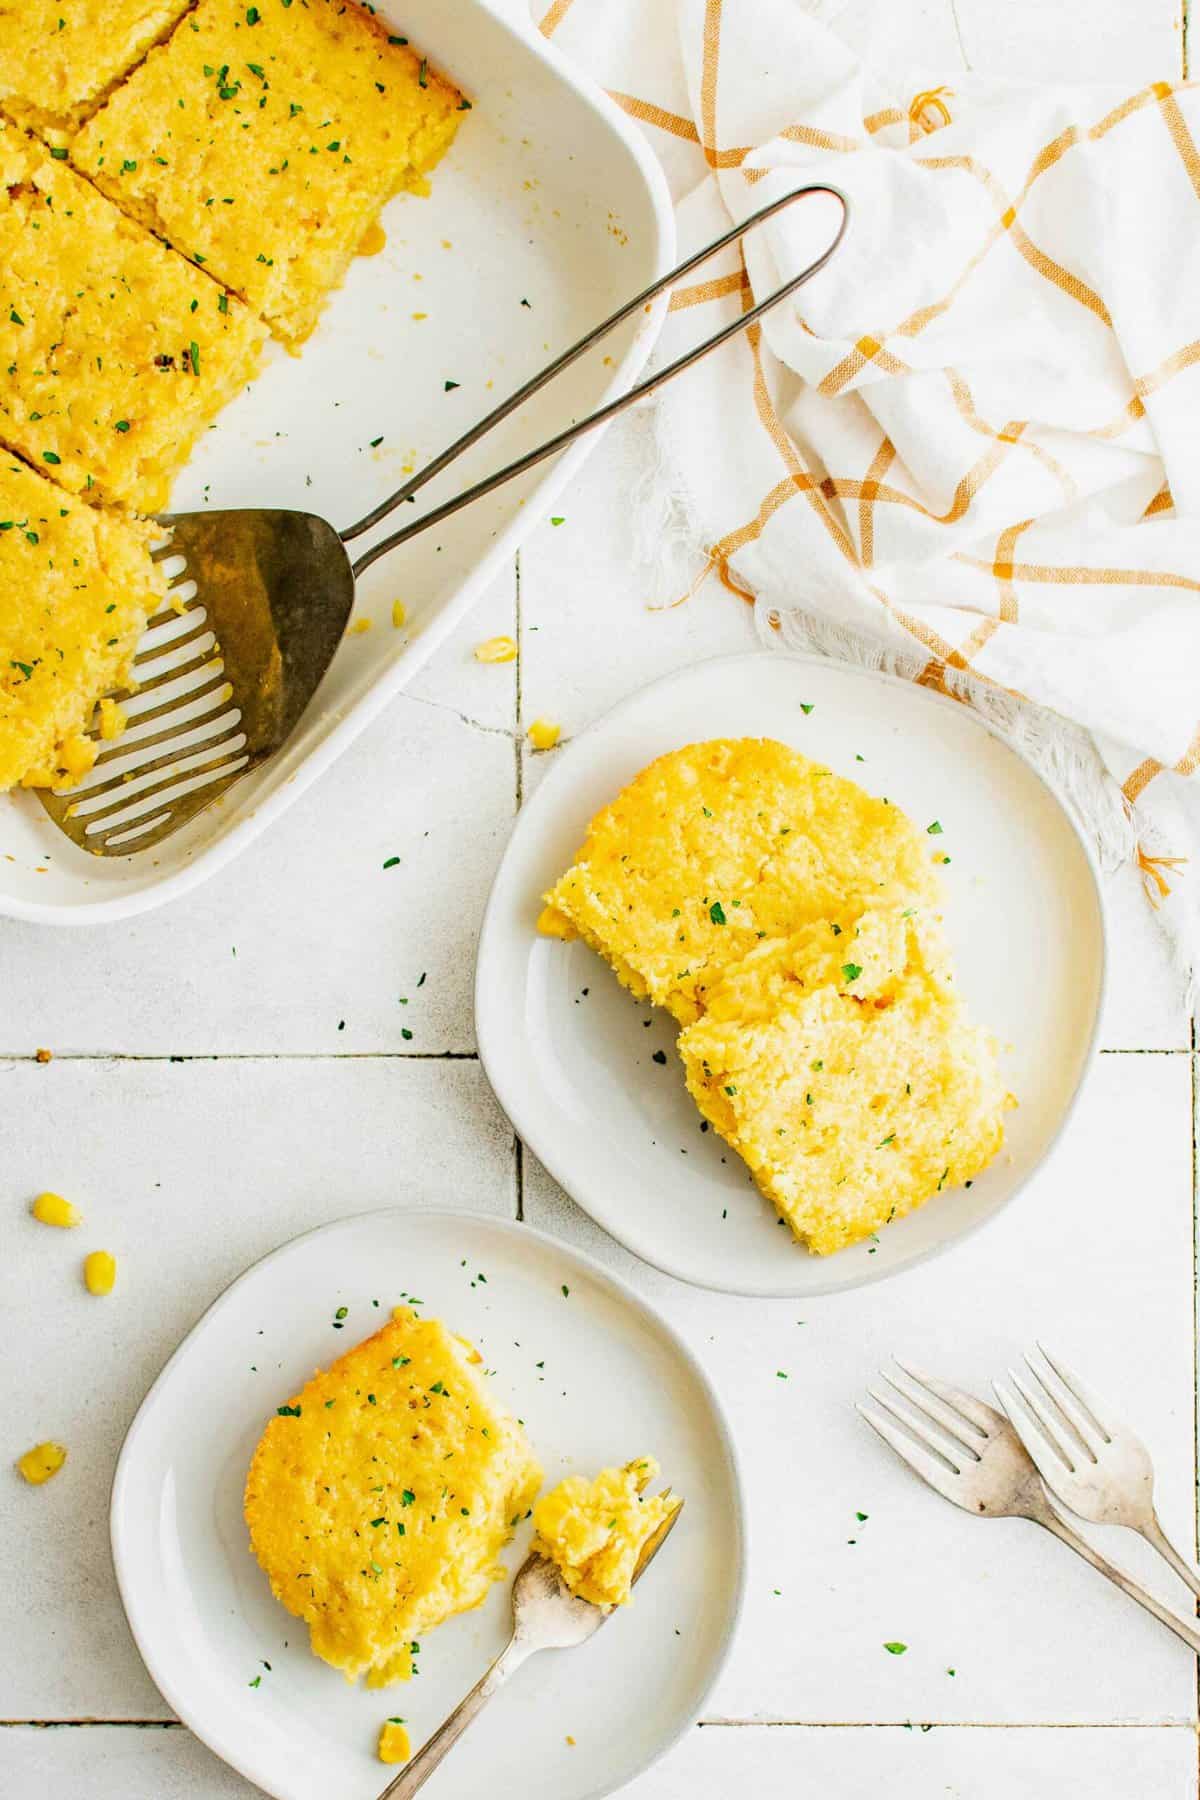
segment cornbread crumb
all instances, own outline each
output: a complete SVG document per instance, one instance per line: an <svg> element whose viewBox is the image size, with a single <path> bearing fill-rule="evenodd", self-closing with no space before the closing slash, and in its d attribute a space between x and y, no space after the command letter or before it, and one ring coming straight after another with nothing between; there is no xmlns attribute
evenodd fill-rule
<svg viewBox="0 0 1200 1800"><path fill-rule="evenodd" d="M5 275L0 312L0 440L57 484L92 501L119 502L146 514L160 510L200 431L255 372L266 332L241 303L122 213L62 161L54 160L30 137L0 118L0 265Z"/></svg>
<svg viewBox="0 0 1200 1800"><path fill-rule="evenodd" d="M665 1006L684 1025L699 1017L711 982L765 937L786 936L807 921L873 905L929 903L938 892L925 845L903 812L777 741L744 739L701 742L665 755L647 767L593 819L573 865L544 897L611 966L635 995Z"/></svg>
<svg viewBox="0 0 1200 1800"><path fill-rule="evenodd" d="M160 602L165 585L147 551L152 530L65 495L13 458L0 452L0 588L5 598L0 614L0 791L16 783L45 787L87 771L97 747L83 736L98 696L121 680L146 619Z"/></svg>
<svg viewBox="0 0 1200 1800"><path fill-rule="evenodd" d="M569 1475L535 1505L533 1550L554 1561L568 1587L581 1598L603 1607L628 1604L639 1557L646 1543L680 1505L680 1497L666 1494L646 1498L644 1489L659 1474L659 1463L647 1455L622 1467L604 1468L594 1480Z"/></svg>
<svg viewBox="0 0 1200 1800"><path fill-rule="evenodd" d="M45 1065L50 1063L53 1059L53 1053L49 1048L40 1047L35 1052L35 1061L39 1064Z"/></svg>
<svg viewBox="0 0 1200 1800"><path fill-rule="evenodd" d="M53 1441L46 1441L25 1452L17 1461L15 1466L24 1479L31 1485L42 1485L58 1473L66 1462L67 1452L65 1446Z"/></svg>
<svg viewBox="0 0 1200 1800"><path fill-rule="evenodd" d="M252 1548L282 1605L308 1623L313 1651L353 1680L363 1673L372 1688L409 1677L415 1640L449 1616L479 1605L498 1576L497 1556L540 1486L541 1473L518 1421L490 1396L478 1372L479 1356L438 1322L399 1307L392 1321L310 1380L269 1422L251 1462L244 1494Z"/></svg>
<svg viewBox="0 0 1200 1800"><path fill-rule="evenodd" d="M30 1205L31 1215L39 1222L57 1228L73 1228L83 1223L83 1217L73 1204L62 1196L51 1191L46 1191L39 1194Z"/></svg>
<svg viewBox="0 0 1200 1800"><path fill-rule="evenodd" d="M406 623L407 615L403 602L397 600L392 603L391 617L393 628L402 629Z"/></svg>
<svg viewBox="0 0 1200 1800"><path fill-rule="evenodd" d="M946 952L934 925L893 913L864 915L858 926L833 938L830 921L815 922L786 941L760 944L710 992L708 1013L677 1039L689 1089L702 1113L747 1162L760 1188L810 1251L823 1256L860 1241L940 1192L973 1178L995 1157L1003 1140L1003 1112L1012 1102L1000 1078L992 1039L971 1024L950 982Z"/></svg>
<svg viewBox="0 0 1200 1800"><path fill-rule="evenodd" d="M397 1718L387 1720L380 1729L377 1749L378 1761L387 1764L399 1764L407 1761L411 1754L410 1739L403 1720Z"/></svg>
<svg viewBox="0 0 1200 1800"><path fill-rule="evenodd" d="M0 105L15 120L57 137L71 131L185 10L189 0L0 0Z"/></svg>
<svg viewBox="0 0 1200 1800"><path fill-rule="evenodd" d="M475 646L474 655L477 661L487 664L500 664L514 661L518 655L518 648L511 636L501 635L483 641Z"/></svg>
<svg viewBox="0 0 1200 1800"><path fill-rule="evenodd" d="M364 635L372 629L373 621L371 617L364 615L355 620L349 627L346 635L353 636Z"/></svg>
<svg viewBox="0 0 1200 1800"><path fill-rule="evenodd" d="M403 187L418 192L455 134L461 109L459 93L364 9L345 0L307 0L307 5L247 7L242 0L202 0L85 125L70 147L75 165L128 210L242 296L292 348L310 334L328 292L338 285L382 205Z"/></svg>

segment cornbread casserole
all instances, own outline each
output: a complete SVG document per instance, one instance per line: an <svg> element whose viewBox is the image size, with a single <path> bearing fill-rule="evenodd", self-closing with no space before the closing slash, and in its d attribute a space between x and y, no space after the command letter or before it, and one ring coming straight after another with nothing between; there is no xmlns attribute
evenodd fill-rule
<svg viewBox="0 0 1200 1800"><path fill-rule="evenodd" d="M399 1307L391 1323L311 1379L269 1422L251 1461L245 1492L245 1513L253 1549L282 1605L308 1624L313 1652L354 1680L363 1673L372 1688L409 1677L418 1636L452 1615L479 1605L500 1573L495 1559L537 1492L542 1476L520 1425L485 1391L478 1354L439 1323Z"/></svg>
<svg viewBox="0 0 1200 1800"><path fill-rule="evenodd" d="M602 1606L624 1605L630 1600L633 1577L644 1545L681 1504L679 1496L661 1495L646 1498L644 1490L660 1471L656 1460L647 1456L622 1467L604 1468L594 1480L569 1475L535 1505L533 1549L556 1563L568 1587L581 1598Z"/></svg>
<svg viewBox="0 0 1200 1800"><path fill-rule="evenodd" d="M151 512L161 507L199 432L255 372L265 331L243 305L119 210L24 132L0 119L0 440L70 492Z"/></svg>
<svg viewBox="0 0 1200 1800"><path fill-rule="evenodd" d="M74 128L184 11L189 0L0 0L0 106L19 122L56 136Z"/></svg>
<svg viewBox="0 0 1200 1800"><path fill-rule="evenodd" d="M339 0L264 0L255 8L236 0L199 0L165 43L154 50L71 142L74 164L122 206L243 297L286 343L295 347L311 332L327 293L338 284L380 207L402 187L423 191L423 174L437 162L454 136L463 102L458 92L364 10Z"/></svg>
<svg viewBox="0 0 1200 1800"><path fill-rule="evenodd" d="M948 957L933 914L939 891L928 848L902 810L776 742L748 738L695 744L657 759L594 818L574 864L547 894L538 927L550 936L583 936L636 996L666 1006L684 1027L677 1040L689 1090L704 1116L747 1162L759 1187L810 1250L824 1255L860 1240L943 1189L971 1179L998 1153L1008 1104L991 1039L970 1024L952 986Z"/></svg>
<svg viewBox="0 0 1200 1800"><path fill-rule="evenodd" d="M710 982L763 938L786 935L807 921L828 915L852 901L903 904L932 902L937 890L925 847L904 813L781 743L748 739L702 742L658 758L593 819L573 865L547 894L542 930L579 935L602 955L634 994L664 1006L684 1025L699 1017Z"/></svg>
<svg viewBox="0 0 1200 1800"><path fill-rule="evenodd" d="M44 786L87 771L97 746L84 736L96 696L120 679L145 621L161 600L163 584L147 552L149 528L91 507L63 492L10 455L0 455L0 791L18 782Z"/></svg>
<svg viewBox="0 0 1200 1800"><path fill-rule="evenodd" d="M832 936L833 921L814 922L789 939L763 942L710 991L707 1015L681 1032L678 1042L689 1090L703 1114L747 1162L760 1188L810 1250L822 1256L859 1241L940 1191L974 1178L998 1153L1008 1097L999 1075L992 1040L970 1023L951 983L944 947L934 924L893 912L865 912L857 925Z"/></svg>

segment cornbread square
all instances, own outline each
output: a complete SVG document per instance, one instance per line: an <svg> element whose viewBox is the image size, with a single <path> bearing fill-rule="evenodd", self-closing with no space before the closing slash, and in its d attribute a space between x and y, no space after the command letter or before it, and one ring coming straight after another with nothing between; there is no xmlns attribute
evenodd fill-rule
<svg viewBox="0 0 1200 1800"><path fill-rule="evenodd" d="M660 1471L657 1461L648 1455L621 1467L604 1468L592 1482L581 1476L569 1476L538 1501L534 1509L534 1550L556 1563L567 1586L581 1598L603 1607L629 1603L634 1575L644 1546L680 1505L680 1497L666 1494L647 1497L644 1490Z"/></svg>
<svg viewBox="0 0 1200 1800"><path fill-rule="evenodd" d="M18 783L41 787L83 774L95 758L95 745L83 736L98 697L122 678L145 621L164 597L165 585L148 553L149 527L91 507L66 494L9 454L0 453L0 742L0 790Z"/></svg>
<svg viewBox="0 0 1200 1800"><path fill-rule="evenodd" d="M255 371L265 331L243 305L120 211L24 132L0 119L0 439L69 491L150 513L162 507L198 433Z"/></svg>
<svg viewBox="0 0 1200 1800"><path fill-rule="evenodd" d="M437 162L455 134L462 98L397 36L348 0L265 0L248 8L242 0L202 0L83 129L70 147L73 161L120 204L242 296L290 346L296 346L311 332L325 297L339 282L380 207L401 188L424 190L424 173Z"/></svg>
<svg viewBox="0 0 1200 1800"><path fill-rule="evenodd" d="M73 130L106 93L181 16L189 0L0 0L0 106L14 119L55 137Z"/></svg>
<svg viewBox="0 0 1200 1800"><path fill-rule="evenodd" d="M363 1673L372 1688L409 1677L414 1640L453 1614L479 1606L499 1574L496 1558L540 1487L541 1472L519 1423L486 1392L478 1354L440 1323L399 1307L391 1323L311 1379L269 1422L251 1461L245 1492L245 1515L254 1551L282 1605L309 1625L312 1651L354 1680Z"/></svg>
<svg viewBox="0 0 1200 1800"><path fill-rule="evenodd" d="M927 847L902 811L781 743L764 738L695 743L654 761L593 819L574 863L547 894L541 929L558 935L578 934L605 958L635 995L666 1007L684 1025L704 1011L706 991L722 972L766 937L786 936L808 921L872 905L929 904L938 892Z"/></svg>
<svg viewBox="0 0 1200 1800"><path fill-rule="evenodd" d="M761 944L711 993L709 1014L679 1035L688 1088L703 1114L748 1164L758 1185L810 1251L825 1255L861 1240L944 1189L974 1178L1002 1146L1004 1109L1012 1103L999 1075L993 1041L970 1023L952 986L941 938L931 922L865 915L854 933L832 940L831 922L815 923L783 944Z"/></svg>

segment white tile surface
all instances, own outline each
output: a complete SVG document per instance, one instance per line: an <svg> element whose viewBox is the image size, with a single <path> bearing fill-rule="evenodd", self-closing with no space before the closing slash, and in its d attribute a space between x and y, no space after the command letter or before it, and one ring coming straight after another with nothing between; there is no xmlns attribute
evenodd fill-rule
<svg viewBox="0 0 1200 1800"><path fill-rule="evenodd" d="M0 1719L151 1719L167 1716L128 1639L107 1560L107 1491L120 1438L144 1390L179 1337L226 1282L266 1249L323 1220L421 1192L507 1214L518 1202L511 1134L473 1061L470 989L478 916L520 792L514 739L541 713L574 734L633 689L686 662L754 644L750 610L712 577L681 607L636 551L631 495L643 472L637 418L621 421L521 554L520 583L507 575L385 719L248 855L189 900L118 929L74 934L0 928L0 1055L58 1051L50 1067L0 1062L0 1159L10 1216L0 1264L0 1415L11 1454L52 1431L70 1443L68 1469L40 1493L0 1477L0 1538L8 1553L0 1600ZM1196 1669L1181 1647L1029 1525L968 1520L923 1490L857 1422L848 1404L893 1347L979 1388L1039 1330L1135 1419L1155 1454L1164 1521L1186 1543L1194 1540L1193 1082L1183 988L1133 874L1109 883L1114 955L1102 1041L1111 1050L1057 1159L1004 1219L945 1261L862 1295L795 1306L706 1296L632 1263L524 1157L524 1214L595 1251L667 1313L704 1356L735 1419L750 1485L752 1560L744 1634L711 1706L712 1722L628 1792L641 1800L727 1800L742 1787L760 1796L980 1800L1197 1800ZM1173 0L804 0L853 44L893 69L973 69L1034 81L1053 68L1128 87L1181 70L1181 16ZM0 1728L2 1800L248 1800L253 1791L178 1727L93 1724L64 1729ZM48 1184L72 1194L89 1216L80 1234L51 1234L23 1217L30 1194ZM101 1303L78 1288L79 1257L102 1242L122 1258L118 1293ZM470 652L480 638L519 629L520 667L481 667ZM1176 1602L1181 1593L1141 1547L1118 1540L1115 1553ZM520 754L526 792L554 757Z"/></svg>
<svg viewBox="0 0 1200 1800"><path fill-rule="evenodd" d="M167 1717L129 1639L108 1560L108 1495L118 1448L140 1399L179 1340L228 1282L264 1253L302 1231L353 1212L420 1199L511 1215L514 1205L512 1137L475 1062L340 1058L326 1061L96 1062L0 1064L0 1158L8 1201L0 1287L4 1366L3 1435L10 1455L50 1436L66 1443L70 1460L51 1485L33 1490L8 1471L0 1481L0 1540L5 1546L5 1579L0 1585L0 1642L21 1652L0 1657L0 1718ZM53 1231L27 1217L28 1200L46 1186L72 1197L86 1218L76 1231ZM118 1285L107 1300L90 1297L79 1282L82 1255L102 1246L118 1256Z"/></svg>
<svg viewBox="0 0 1200 1800"><path fill-rule="evenodd" d="M1161 1510L1187 1544L1193 1540L1191 1076L1187 1057L1114 1055L1101 1058L1074 1125L1057 1158L999 1220L949 1256L878 1287L807 1303L742 1301L691 1289L638 1265L574 1208L526 1153L524 1217L590 1248L663 1309L702 1357L736 1423L746 1462L752 1556L744 1629L709 1711L725 1717L810 1721L1162 1722L1195 1718L1195 1666L1178 1644L1051 1540L1023 1521L979 1522L952 1508L917 1482L859 1421L851 1406L893 1350L978 1392L1039 1334L1136 1418L1156 1456ZM1120 1533L1114 1553L1179 1603L1183 1591ZM1120 1658L1080 1658L1080 1637L1122 1644ZM899 1640L910 1646L905 1656L889 1656L882 1645Z"/></svg>
<svg viewBox="0 0 1200 1800"><path fill-rule="evenodd" d="M1161 1728L1096 1729L922 1730L918 1723L910 1728L699 1727L659 1767L623 1791L630 1800L727 1800L738 1791L752 1792L756 1800L795 1800L798 1794L820 1795L821 1800L863 1800L870 1794L891 1800L1107 1800L1196 1800L1195 1746L1190 1731ZM99 1726L81 1729L0 1728L0 1773L6 1800L41 1800L47 1792L77 1800L250 1800L261 1792L230 1771L182 1728L120 1728Z"/></svg>

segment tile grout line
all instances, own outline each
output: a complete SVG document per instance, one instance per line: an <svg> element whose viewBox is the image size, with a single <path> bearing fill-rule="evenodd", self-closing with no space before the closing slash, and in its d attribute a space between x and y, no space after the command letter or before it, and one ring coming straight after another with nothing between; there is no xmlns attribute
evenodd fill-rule
<svg viewBox="0 0 1200 1800"><path fill-rule="evenodd" d="M715 1716L696 1720L695 1729L882 1731L912 1731L916 1729L1000 1731L1195 1731L1191 1720L1046 1721L1042 1720L989 1721L985 1720L900 1720L880 1721L865 1719L829 1720ZM101 1718L97 1717L69 1718L0 1718L0 1730L146 1730L189 1731L181 1719Z"/></svg>

